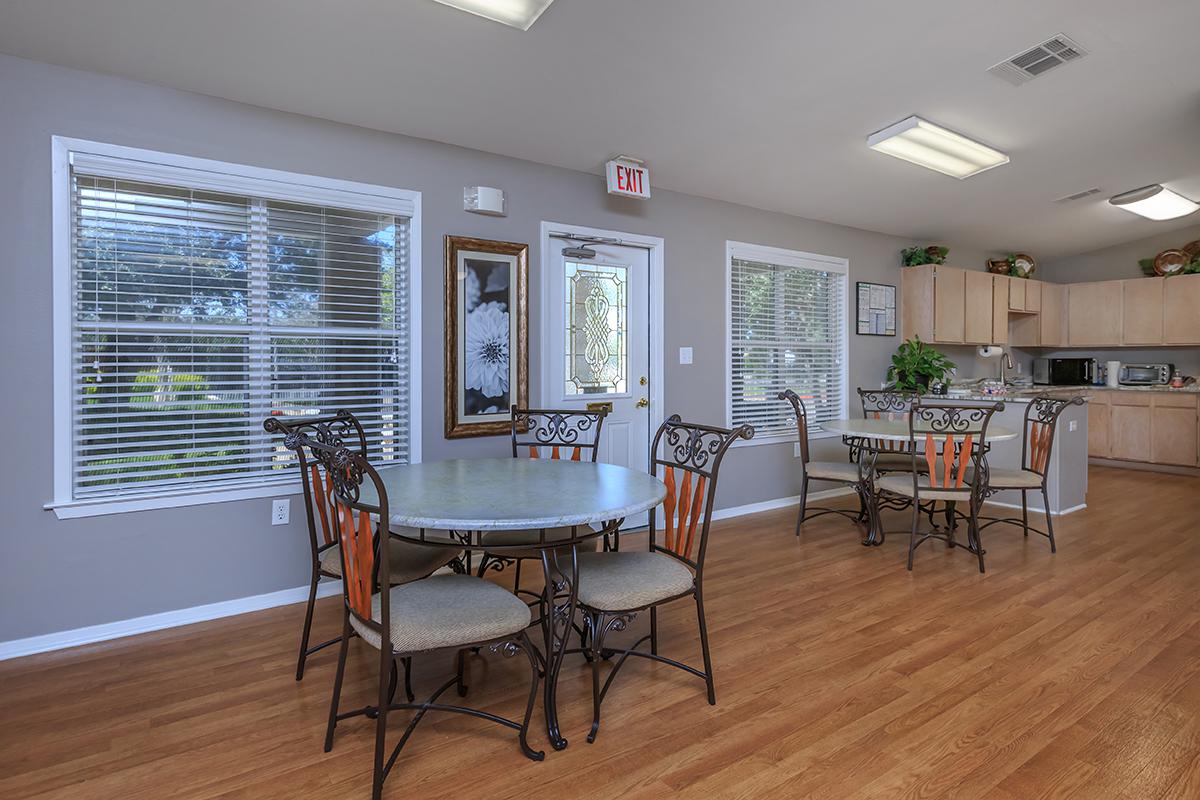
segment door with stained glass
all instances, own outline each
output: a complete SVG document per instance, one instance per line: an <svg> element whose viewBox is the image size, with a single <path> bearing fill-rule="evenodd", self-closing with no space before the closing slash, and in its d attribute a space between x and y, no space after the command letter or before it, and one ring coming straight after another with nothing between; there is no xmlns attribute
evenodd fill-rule
<svg viewBox="0 0 1200 800"><path fill-rule="evenodd" d="M550 385L543 388L543 398L554 407L586 409L591 404L612 404L602 429L599 460L641 470L647 469L649 444L649 349L649 249L617 244L588 244L551 238L555 257L546 260L555 272L543 283L546 293L542 309L548 316L546 357L552 361L546 373Z"/></svg>

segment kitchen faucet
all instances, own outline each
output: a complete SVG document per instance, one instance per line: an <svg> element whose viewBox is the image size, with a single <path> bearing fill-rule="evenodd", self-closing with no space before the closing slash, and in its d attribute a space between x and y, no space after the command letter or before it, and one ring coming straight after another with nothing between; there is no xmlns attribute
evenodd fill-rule
<svg viewBox="0 0 1200 800"><path fill-rule="evenodd" d="M999 364L999 380L1002 385L1008 385L1009 381L1006 374L1006 370L1011 370L1015 369L1015 365L1008 351L1003 351Z"/></svg>

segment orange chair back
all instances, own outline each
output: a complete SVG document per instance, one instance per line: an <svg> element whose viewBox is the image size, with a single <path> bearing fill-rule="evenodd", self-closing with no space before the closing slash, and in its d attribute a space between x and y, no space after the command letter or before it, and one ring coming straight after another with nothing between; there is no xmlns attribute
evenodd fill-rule
<svg viewBox="0 0 1200 800"><path fill-rule="evenodd" d="M514 405L511 409L511 432L512 454L515 459L524 451L531 458L563 459L568 453L570 461L581 461L586 452L592 462L597 460L601 429L607 412L561 410L521 409Z"/></svg>
<svg viewBox="0 0 1200 800"><path fill-rule="evenodd" d="M1069 406L1084 404L1083 397L1067 399L1040 395L1029 402L1024 418L1025 434L1022 445L1022 467L1044 476L1049 465L1059 419Z"/></svg>

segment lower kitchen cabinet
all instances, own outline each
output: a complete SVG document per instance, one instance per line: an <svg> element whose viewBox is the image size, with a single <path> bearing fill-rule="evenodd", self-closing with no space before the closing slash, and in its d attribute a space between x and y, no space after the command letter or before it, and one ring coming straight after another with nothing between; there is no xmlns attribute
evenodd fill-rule
<svg viewBox="0 0 1200 800"><path fill-rule="evenodd" d="M1115 459L1146 462L1151 461L1151 409L1149 405L1123 405L1114 402L1110 408L1110 457Z"/></svg>
<svg viewBox="0 0 1200 800"><path fill-rule="evenodd" d="M1196 397L1165 396L1152 398L1152 462L1160 464L1197 467L1200 451Z"/></svg>
<svg viewBox="0 0 1200 800"><path fill-rule="evenodd" d="M1109 431L1110 427L1110 406L1107 399L1098 393L1088 404L1088 456L1106 458L1110 457Z"/></svg>
<svg viewBox="0 0 1200 800"><path fill-rule="evenodd" d="M1088 455L1092 457L1195 468L1200 466L1200 411L1196 394L1095 390L1088 405Z"/></svg>

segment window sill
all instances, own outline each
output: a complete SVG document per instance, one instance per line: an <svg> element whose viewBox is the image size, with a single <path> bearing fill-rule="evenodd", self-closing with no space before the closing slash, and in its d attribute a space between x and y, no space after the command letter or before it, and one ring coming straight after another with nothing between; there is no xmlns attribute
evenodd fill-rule
<svg viewBox="0 0 1200 800"><path fill-rule="evenodd" d="M75 501L51 502L44 505L45 510L53 510L58 519L72 519L149 510L176 508L252 499L300 494L303 488L297 480L238 488L231 488L154 496L134 497L102 498Z"/></svg>

